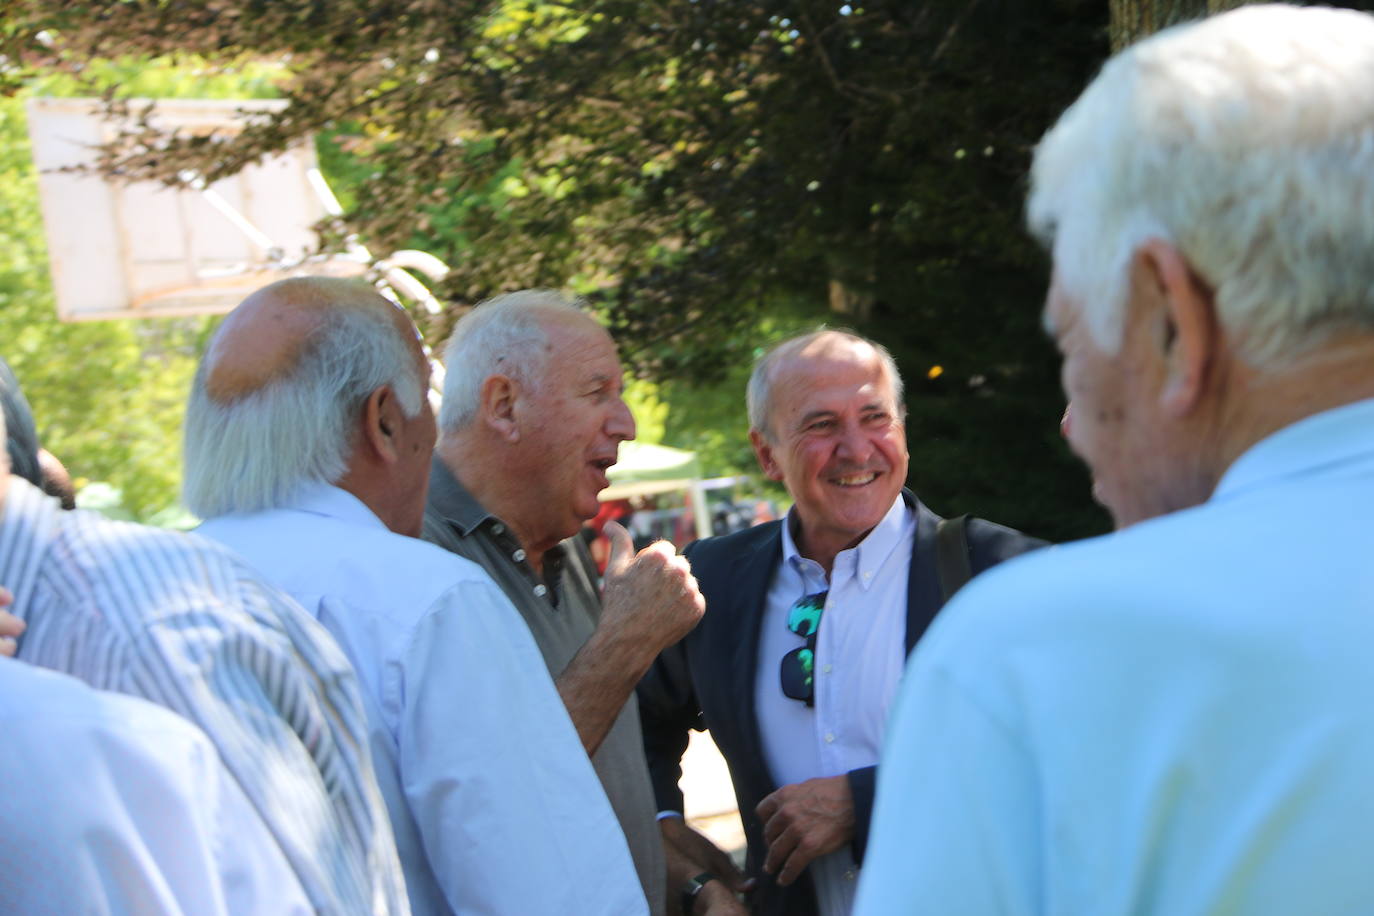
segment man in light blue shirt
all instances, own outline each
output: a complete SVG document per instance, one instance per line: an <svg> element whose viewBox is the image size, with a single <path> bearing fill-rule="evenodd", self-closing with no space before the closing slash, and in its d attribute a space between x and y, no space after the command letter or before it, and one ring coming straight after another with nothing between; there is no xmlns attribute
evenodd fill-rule
<svg viewBox="0 0 1374 916"><path fill-rule="evenodd" d="M1349 11L1259 5L1167 30L1118 55L1040 143L1032 171L1029 222L1052 248L1055 268L1045 320L1063 355L1069 443L1093 471L1095 492L1117 521L1117 533L1015 561L974 582L943 613L912 660L890 728L857 910L864 914L1349 914L1374 912L1374 664L1374 582L1368 546L1374 487L1374 97L1362 89L1374 82L1374 17Z"/></svg>
<svg viewBox="0 0 1374 916"><path fill-rule="evenodd" d="M358 670L367 708L373 751L414 913L569 913L632 916L648 910L626 841L529 631L497 585L478 566L415 538L420 530L436 427L427 398L429 370L417 332L404 312L364 285L315 278L283 281L250 295L225 321L211 345L194 383L186 420L186 504L206 521L199 533L228 545L303 604L333 633Z"/></svg>

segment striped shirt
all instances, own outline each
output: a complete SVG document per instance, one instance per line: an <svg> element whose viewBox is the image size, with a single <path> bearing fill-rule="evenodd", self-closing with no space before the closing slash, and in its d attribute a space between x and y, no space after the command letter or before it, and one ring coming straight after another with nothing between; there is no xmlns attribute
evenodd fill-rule
<svg viewBox="0 0 1374 916"><path fill-rule="evenodd" d="M63 512L55 501L13 476L0 513L0 582L14 592L13 612L28 623L18 651L22 660L75 675L93 686L149 699L190 719L208 734L225 764L280 845L315 908L326 914L409 913L387 814L375 780L367 742L367 727L355 674L330 635L284 593L264 584L232 552L197 537L108 520L92 512Z"/></svg>

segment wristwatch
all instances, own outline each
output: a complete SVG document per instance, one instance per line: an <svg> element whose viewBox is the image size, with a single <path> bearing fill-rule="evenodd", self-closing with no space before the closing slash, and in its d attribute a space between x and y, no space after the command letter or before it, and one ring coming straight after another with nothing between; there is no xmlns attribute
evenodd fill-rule
<svg viewBox="0 0 1374 916"><path fill-rule="evenodd" d="M706 883L717 879L715 875L709 872L703 872L689 880L681 893L681 907L683 916L691 916L697 897Z"/></svg>

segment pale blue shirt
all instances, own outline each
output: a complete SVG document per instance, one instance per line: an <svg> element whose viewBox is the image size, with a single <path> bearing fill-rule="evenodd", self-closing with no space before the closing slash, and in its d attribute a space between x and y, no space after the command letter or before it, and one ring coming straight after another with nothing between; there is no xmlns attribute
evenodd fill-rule
<svg viewBox="0 0 1374 916"><path fill-rule="evenodd" d="M1374 569L1369 543L1374 510L1374 400L1310 416L1257 443L1231 466L1208 503L1101 537L1015 560L976 579L943 611L915 653L898 702L878 784L874 821L857 908L861 914L1006 914L1326 916L1374 913Z"/></svg>
<svg viewBox="0 0 1374 916"><path fill-rule="evenodd" d="M623 834L526 624L481 567L427 542L393 533L356 497L336 487L318 485L308 488L290 507L210 519L197 532L228 545L313 612L339 641L357 669L367 704L379 781L387 801L414 913L589 914L624 916L647 912L647 905Z"/></svg>
<svg viewBox="0 0 1374 916"><path fill-rule="evenodd" d="M304 916L314 912L271 835L231 777L222 768L217 752L199 729L169 711L134 698L92 690L76 679L8 659L0 659L0 787L0 913L21 916L32 914L125 913L147 916Z"/></svg>
<svg viewBox="0 0 1374 916"><path fill-rule="evenodd" d="M916 525L914 512L899 495L885 516L859 544L836 555L828 582L823 567L799 554L786 521L782 528L782 560L769 589L762 622L756 690L756 705L763 750L771 775L780 787L878 764L890 706L897 692L906 655L905 636L909 570ZM814 675L815 707L783 695L780 682L781 657L807 641L787 629L788 613L799 597L829 590L817 637ZM852 908L858 870L848 844L809 865L821 916L845 916Z"/></svg>

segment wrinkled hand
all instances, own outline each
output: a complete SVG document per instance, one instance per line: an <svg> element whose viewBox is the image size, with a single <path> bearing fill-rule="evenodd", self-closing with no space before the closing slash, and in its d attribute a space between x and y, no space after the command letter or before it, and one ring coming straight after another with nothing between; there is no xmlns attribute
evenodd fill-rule
<svg viewBox="0 0 1374 916"><path fill-rule="evenodd" d="M754 880L745 878L729 856L704 835L690 827L683 817L660 818L659 824L662 835L669 878L670 912L677 912L678 892L691 878L707 871L720 879L706 884L699 893L693 911L693 916L741 916L749 911L735 896L753 889Z"/></svg>
<svg viewBox="0 0 1374 916"><path fill-rule="evenodd" d="M768 850L763 869L770 874L777 873L779 885L790 885L813 860L838 849L853 838L855 823L853 799L847 775L814 779L783 787L763 799L755 809L763 824L764 837Z"/></svg>
<svg viewBox="0 0 1374 916"><path fill-rule="evenodd" d="M659 541L634 554L632 540L624 527L610 520L604 529L611 541L611 554L606 568L601 626L619 631L626 641L641 648L650 663L662 649L679 641L694 628L704 612L705 604L687 560L677 554L669 542Z"/></svg>
<svg viewBox="0 0 1374 916"><path fill-rule="evenodd" d="M4 610L0 610L0 655L13 657L17 651L17 640L27 626L23 621ZM9 607L13 601L13 594L6 588L0 586L0 608Z"/></svg>

